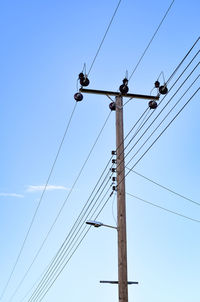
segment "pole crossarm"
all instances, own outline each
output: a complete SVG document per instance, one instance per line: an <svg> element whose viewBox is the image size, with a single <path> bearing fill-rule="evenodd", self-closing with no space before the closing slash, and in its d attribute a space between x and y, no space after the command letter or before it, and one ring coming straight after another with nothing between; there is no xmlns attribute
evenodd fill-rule
<svg viewBox="0 0 200 302"><path fill-rule="evenodd" d="M100 283L111 284L119 284L119 282L117 281L107 281L101 280ZM127 283L128 285L139 284L139 282L133 281L128 281Z"/></svg>
<svg viewBox="0 0 200 302"><path fill-rule="evenodd" d="M152 100L159 100L159 95L155 96L148 95L134 94L129 93L121 95L121 93L119 92L109 91L99 90L89 89L81 88L78 90L82 93L94 94L110 96L121 96L129 98L143 99Z"/></svg>

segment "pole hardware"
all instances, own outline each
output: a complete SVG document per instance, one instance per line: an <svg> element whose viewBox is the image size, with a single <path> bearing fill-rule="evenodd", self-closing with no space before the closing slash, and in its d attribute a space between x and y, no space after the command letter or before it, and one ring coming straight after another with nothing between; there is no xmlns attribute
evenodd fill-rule
<svg viewBox="0 0 200 302"><path fill-rule="evenodd" d="M127 94L129 90L128 85L128 79L126 78L123 79L123 83L119 88L119 89L122 95Z"/></svg>
<svg viewBox="0 0 200 302"><path fill-rule="evenodd" d="M78 92L74 94L74 99L78 102L83 100L83 95L79 92Z"/></svg>
<svg viewBox="0 0 200 302"><path fill-rule="evenodd" d="M121 94L120 92L108 91L98 90L90 89L80 88L79 91L80 92L82 93L95 94L107 96L107 95L112 96L120 96ZM153 100L159 100L159 95L155 96L148 95L134 94L128 93L124 95L123 96L123 97L140 99Z"/></svg>
<svg viewBox="0 0 200 302"><path fill-rule="evenodd" d="M116 284L120 284L119 283L118 281L107 281L101 280L100 283ZM128 281L127 284L130 285L135 284L139 284L139 282L133 281Z"/></svg>
<svg viewBox="0 0 200 302"><path fill-rule="evenodd" d="M109 105L109 107L111 111L115 111L116 110L116 106L115 102L111 102Z"/></svg>
<svg viewBox="0 0 200 302"><path fill-rule="evenodd" d="M168 93L168 89L165 83L164 85L160 86L159 89L160 94L164 95Z"/></svg>
<svg viewBox="0 0 200 302"><path fill-rule="evenodd" d="M113 191L117 191L116 186L113 186L112 189Z"/></svg>
<svg viewBox="0 0 200 302"><path fill-rule="evenodd" d="M88 79L86 74L84 75L82 71L79 75L79 79L80 83L81 86L85 86L85 87L89 85L90 82L89 79Z"/></svg>
<svg viewBox="0 0 200 302"><path fill-rule="evenodd" d="M149 101L149 103L148 104L150 109L156 109L157 107L158 106L156 101Z"/></svg>

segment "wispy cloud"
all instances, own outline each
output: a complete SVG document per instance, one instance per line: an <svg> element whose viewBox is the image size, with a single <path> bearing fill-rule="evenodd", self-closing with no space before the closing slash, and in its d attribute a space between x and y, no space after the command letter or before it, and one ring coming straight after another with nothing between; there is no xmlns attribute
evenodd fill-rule
<svg viewBox="0 0 200 302"><path fill-rule="evenodd" d="M30 185L28 186L26 191L29 192L36 192L43 191L45 189L45 185ZM61 190L69 191L68 190L70 189L64 186L48 185L46 187L46 191Z"/></svg>
<svg viewBox="0 0 200 302"><path fill-rule="evenodd" d="M0 195L0 196L5 197L10 197L23 198L24 196L25 195L14 193L5 193L1 192Z"/></svg>

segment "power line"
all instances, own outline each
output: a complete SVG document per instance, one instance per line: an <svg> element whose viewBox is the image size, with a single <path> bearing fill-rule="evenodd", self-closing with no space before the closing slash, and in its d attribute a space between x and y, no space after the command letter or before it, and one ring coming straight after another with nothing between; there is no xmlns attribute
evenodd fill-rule
<svg viewBox="0 0 200 302"><path fill-rule="evenodd" d="M59 249L54 258L50 268L48 270L43 277L35 292L28 301L32 301L32 298L35 299L34 296L39 294L46 286L51 278L55 273L55 271L59 269L62 265L61 262L63 263L67 257L66 254L70 248L72 244L78 235L89 216L91 212L96 204L99 198L102 194L102 191L101 193L93 205L89 212L85 218L83 216L82 221L81 223L81 220L73 232L73 226L72 228L67 236L64 241L62 245ZM97 209L104 199L110 189L111 185L104 195L99 203L98 207L95 209L93 215ZM77 233L74 235L75 231Z"/></svg>
<svg viewBox="0 0 200 302"><path fill-rule="evenodd" d="M87 201L83 207L79 215L69 232L64 242L61 246L59 250L56 254L56 255L52 260L50 264L45 268L43 272L39 277L38 279L31 288L25 296L21 301L23 301L26 297L28 294L37 283L40 278L45 274L46 275L45 271L47 272L52 264L55 260L58 254L61 250L63 248L64 244L71 234L71 233L74 234L73 230L75 229L78 224L80 224L81 220L83 219L83 215L85 214L91 203L97 195L104 184L104 187L98 197L99 200L99 198L105 189L108 183L106 180L107 179L110 172L110 169L109 171L104 178L102 177L105 173L107 169L111 159L110 159L107 164L98 180L91 193ZM101 183L101 184L95 194L95 195L89 205L88 204L92 196L100 182L102 178L103 179ZM86 211L85 209L86 207Z"/></svg>
<svg viewBox="0 0 200 302"><path fill-rule="evenodd" d="M129 82L130 80L137 69L142 60L151 44L160 28L162 24L169 12L172 6L175 1L176 0L173 0L167 10L165 14L162 19L153 35L145 49L140 58L138 62L132 72L129 78Z"/></svg>
<svg viewBox="0 0 200 302"><path fill-rule="evenodd" d="M59 155L63 144L70 125L72 120L73 115L74 115L77 104L76 102L71 113L71 114L65 130L55 158L49 174L45 185L40 198L37 206L34 213L30 223L29 227L22 244L18 255L15 262L8 279L1 295L0 299L2 299L6 291L12 277L14 273L16 267L18 263L29 235L31 230L37 214L43 199L44 193L45 195L46 189L47 187L52 174Z"/></svg>
<svg viewBox="0 0 200 302"><path fill-rule="evenodd" d="M126 155L127 156L130 152L136 145L150 128L152 125L163 111L165 109L172 99L172 96L169 101L167 103L161 110L151 123L149 126L143 133L131 149ZM179 80L185 72L190 65L191 65L194 60L198 55L200 52L200 51L197 51L193 58L191 60L182 72L177 79L170 88L168 93L169 93ZM192 46L188 52L179 64L173 73L172 74L174 74L174 72L178 70L177 68L180 68L181 65L187 57L193 48L196 42L195 42L193 46ZM142 129L151 117L156 111L152 111L152 112L146 120L145 123L142 124L140 130ZM165 95L160 102L158 106L159 107L162 103L166 97L168 95ZM173 96L179 91L181 87L179 85L179 88L178 88ZM132 140L137 134L137 132L129 142L128 145L129 145ZM130 130L129 134L131 132ZM119 164L120 166L120 163Z"/></svg>
<svg viewBox="0 0 200 302"><path fill-rule="evenodd" d="M85 208L85 207L88 203L89 200L92 195L93 194L91 194L87 202L86 203L86 204L83 208L77 219L66 238L67 240L69 237L69 236L76 225L77 222L79 218L82 217L81 219L83 219L83 216L86 212L90 205L91 205L91 201L88 207L87 205L87 207L87 208L84 213L83 215L82 213ZM107 185L108 182L105 184L105 180L107 176L106 174L106 176L102 182L101 186L100 187L96 193L94 198L93 197L93 201L94 199L99 190L102 186L104 183L105 185L99 196L98 198L100 197L103 191ZM133 128L132 126L132 129L136 126L143 116L146 111L145 111L135 124ZM110 159L100 178L102 177L108 166L108 163L109 165L111 159ZM96 185L92 193L94 192L97 185ZM48 271L49 269L52 264L48 266ZM72 235L75 233L73 232L70 238L72 238ZM127 137L128 136L130 132L127 134L126 139ZM55 256L53 260L54 262L55 260ZM44 278L42 283L44 284ZM42 277L44 277L48 275L44 274L46 275ZM96 200L95 205L97 201L98 200ZM85 218L84 223L86 219L87 218ZM43 274L42 272L41 277ZM79 224L80 222L80 221L78 222ZM107 194L108 190L106 193ZM77 236L78 232L76 235ZM81 217L81 213L82 215ZM100 203L99 204L100 206ZM105 207L105 204L104 205ZM93 206L94 208L94 205ZM90 211L91 213L91 210ZM89 213L88 214L89 216ZM55 265L55 262L54 263Z"/></svg>
<svg viewBox="0 0 200 302"><path fill-rule="evenodd" d="M172 74L167 81L166 84L168 84L174 76L182 63L184 59L183 57L183 59L179 64ZM187 54L188 55L192 50L198 42L200 38L199 36Z"/></svg>
<svg viewBox="0 0 200 302"><path fill-rule="evenodd" d="M76 233L76 235L72 238L71 242L67 241L67 244L66 241L67 237L61 246L66 245L63 253L59 255L59 257L56 262L54 262L51 268L51 271L46 273L39 285L28 301L29 302L37 301L38 297L45 291L45 288L47 288L49 283L51 283L52 279L55 278L53 282L54 283L57 278L63 270L63 266L65 267L66 260L70 253L73 249L82 234L86 227L85 225L85 221L83 221ZM109 188L105 194L104 195L100 203L103 201L110 188ZM94 213L96 211L100 204L99 204L97 208L95 209ZM83 230L81 232L81 230L83 226L85 226ZM109 197L107 200L111 197L109 195ZM54 277L57 276L56 278Z"/></svg>
<svg viewBox="0 0 200 302"><path fill-rule="evenodd" d="M189 75L178 88L171 98L168 101L158 114L146 129L143 133L138 139L125 156L125 159L135 147L142 138L150 128L163 111L166 108L173 98L185 83L198 66L200 64L198 63ZM200 52L200 51L198 51L186 67L183 71L179 76L178 79L177 79L169 90L169 93L175 85L185 72L190 65ZM134 158L146 143L161 124L163 121L159 124L159 125L146 140L134 155L128 163ZM153 111L147 118L144 122L144 123L140 125L140 130L143 128L148 121L149 119L155 111ZM133 136L128 143L125 148L125 150L128 146L137 135L138 133L137 131ZM187 92L198 78L198 76L188 89L186 92ZM159 105L162 103L166 96L166 94L163 99L161 101ZM117 166L118 166L122 163L120 161ZM168 113L166 117L165 118L170 114ZM178 101L175 106L173 108L177 105ZM182 95L181 99L183 97ZM170 112L172 111L171 109ZM129 133L130 134L131 130Z"/></svg>
<svg viewBox="0 0 200 302"><path fill-rule="evenodd" d="M114 18L116 14L122 0L120 0L117 5L111 19L104 35L102 40L96 53L93 60L89 70L88 72L88 76L89 75L91 71L96 60L102 46L104 42L110 28Z"/></svg>
<svg viewBox="0 0 200 302"><path fill-rule="evenodd" d="M199 206L200 206L200 203L179 193L159 183L141 174L134 170L129 168L130 167L126 167L126 169L130 170L132 172L137 175L154 184L170 192L171 193L175 194L175 195L180 197L190 202Z"/></svg>
<svg viewBox="0 0 200 302"><path fill-rule="evenodd" d="M89 200L88 198L88 201L86 203L85 207L84 207L79 215L79 216L72 228L69 234L68 233L68 238L71 232L75 226L77 222L80 217L80 216L83 212L83 211L87 204ZM135 124L132 128L131 130L136 126L143 116L146 111L145 111ZM89 206L86 207L85 214L87 210L88 209L92 202L92 200L89 205ZM104 190L107 184L107 182L103 189ZM127 139L127 136L131 133L129 132L126 137ZM101 185L97 192L98 192L102 185ZM105 180L101 183L103 184L105 181ZM108 163L106 167L107 169L108 165ZM74 234L73 232L72 236ZM102 193L101 191L101 193L100 196ZM94 193L94 190L93 191ZM94 201L94 198L93 199Z"/></svg>
<svg viewBox="0 0 200 302"><path fill-rule="evenodd" d="M191 85L188 88L175 104L166 115L158 125L152 132L142 145L140 147L134 155L128 162L127 165L131 162L134 157L136 156L146 143L157 130L161 125L164 121L178 104L185 95L197 80L198 79L200 75L198 75ZM177 90L175 93L168 102L163 109L164 109L173 98L175 95L176 94L191 75L193 73L200 63L200 62L199 62L192 71L186 79ZM138 140L134 145L129 151L126 155L127 158L127 156L137 144L138 142L143 136L149 128L147 128L140 138ZM159 114L153 121L150 125L149 127L150 127L160 114L162 111Z"/></svg>
<svg viewBox="0 0 200 302"><path fill-rule="evenodd" d="M35 291L29 299L28 302L38 301L39 295L40 297L43 291L44 292L45 291L45 292L41 299L39 301L41 301L58 277L63 270L66 265L69 261L74 253L73 251L72 255L68 258L67 262L66 259L70 253L73 249L79 239L86 228L86 225L82 231L81 231L82 226L85 225L85 221L84 221L77 232L70 244L64 252L62 256L59 260L59 261L53 269L51 276L46 275L46 279L45 282L43 277L43 279L40 283ZM112 195L113 193L112 191L111 193L104 204L103 205L95 218L96 219L103 209ZM93 216L101 204L105 197L108 192L108 189L107 191L94 211L92 215ZM70 246L73 242L75 238L76 240L75 241L71 248L70 247ZM48 282L52 283L49 287L48 286ZM66 238L65 240L61 247L63 246L64 242L65 244ZM61 264L58 268L58 266L62 260ZM68 250L68 254L66 256L66 254ZM76 238L78 234L78 238L76 239ZM54 271L57 270L57 273ZM60 251L61 248L58 250ZM58 273L59 268L60 270ZM45 290L48 287L46 291ZM54 278L53 280L51 279ZM45 285L43 284L46 283Z"/></svg>
<svg viewBox="0 0 200 302"><path fill-rule="evenodd" d="M195 219L185 215L179 213L168 209L164 207L160 206L156 204L143 199L139 197L129 193L126 193L127 195L137 199L148 204L163 210L173 214L179 216L188 220L189 220L200 223L200 220Z"/></svg>
<svg viewBox="0 0 200 302"><path fill-rule="evenodd" d="M36 260L42 249L50 234L60 215L63 209L73 190L77 182L80 177L83 170L91 155L93 150L97 143L104 129L111 114L111 112L110 112L107 117L96 139L88 155L78 174L69 192L60 209L51 226L41 245L38 250L30 265L26 271L24 275L9 300L9 302L11 302L17 292L22 284L28 273ZM75 105L76 106L77 102Z"/></svg>
<svg viewBox="0 0 200 302"><path fill-rule="evenodd" d="M189 99L182 107L174 117L168 124L164 129L152 143L142 155L137 161L131 168L131 170L134 169L134 168L141 160L147 153L157 141L167 129L178 116L182 111L188 104L193 98L197 93L199 91L200 87L193 93L193 94ZM132 171L130 171L124 176L127 177L127 175Z"/></svg>
<svg viewBox="0 0 200 302"><path fill-rule="evenodd" d="M86 236L90 229L90 226L86 231L85 233L74 250L70 256L67 261L64 265L59 273L55 278L51 284L45 292L38 302L42 301L45 296L55 282L66 266L76 251L79 247L82 242ZM111 193L101 208L99 212L96 216L95 218L96 220L108 202L111 197L113 193L112 191ZM76 241L77 242L80 236L83 232L84 231L83 229L82 233L81 233ZM87 226L84 228L85 229Z"/></svg>

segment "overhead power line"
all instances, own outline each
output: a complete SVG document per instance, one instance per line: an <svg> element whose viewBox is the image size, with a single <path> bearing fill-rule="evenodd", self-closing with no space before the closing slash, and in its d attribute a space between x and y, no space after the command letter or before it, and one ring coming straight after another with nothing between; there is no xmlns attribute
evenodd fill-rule
<svg viewBox="0 0 200 302"><path fill-rule="evenodd" d="M93 60L89 69L88 74L89 75L97 58L97 57L104 42L110 28L115 16L117 12L119 7L122 0L120 0L117 5L110 21L107 28L102 40L95 55Z"/></svg>
<svg viewBox="0 0 200 302"><path fill-rule="evenodd" d="M67 133L71 123L77 104L76 102L73 108L73 109L66 127L62 138L57 152L51 168L43 190L37 206L34 213L30 224L24 239L21 246L20 250L17 257L10 274L5 286L2 292L0 299L2 299L3 298L11 279L13 275L20 258L25 246L27 240L33 225L37 214L41 205L47 187L52 174L59 155L65 139Z"/></svg>
<svg viewBox="0 0 200 302"><path fill-rule="evenodd" d="M109 182L105 180L107 180L110 173L110 168L107 174L106 172L106 176L105 174L111 161L110 159L107 164L92 191L89 197L83 207L78 217L71 228L63 243L49 265L45 268L43 272L36 281L26 294L25 296L20 302L24 301L24 300L31 290L33 289L40 279L46 276L47 272L49 272L55 262L56 259L62 250L65 245L65 244L70 237L70 240L73 234L74 236L74 231L78 230L77 229L77 226L80 226L81 220L85 219L84 220L85 223L86 219L85 217L84 219L84 215L87 214L88 209L89 209L91 204L97 196L97 198L95 202L96 205L96 203L103 193ZM104 186L102 190L101 189L104 184ZM103 179L104 174L105 176ZM109 179L110 181L110 176ZM101 185L100 183L101 180Z"/></svg>
<svg viewBox="0 0 200 302"><path fill-rule="evenodd" d="M170 82L176 73L178 69L179 69L185 58L183 58L183 59L179 64L172 74L168 79L166 83L167 84ZM188 55L193 49L199 41L200 39L200 38L199 36L187 54Z"/></svg>
<svg viewBox="0 0 200 302"><path fill-rule="evenodd" d="M200 90L200 86L193 94L189 99L182 107L169 123L167 125L163 130L151 144L147 149L142 155L130 169L125 176L126 178L128 175L131 171L142 159L148 152L152 147L158 140L168 128L178 116L189 103L198 92Z"/></svg>
<svg viewBox="0 0 200 302"><path fill-rule="evenodd" d="M158 208L170 213L174 214L175 215L179 216L188 220L190 220L194 222L200 223L200 220L195 219L185 215L179 213L168 209L164 207L160 206L156 204L141 198L132 194L126 192L127 195L139 200L143 202Z"/></svg>
<svg viewBox="0 0 200 302"><path fill-rule="evenodd" d="M69 243L69 241L67 241L68 245L66 247L65 245L66 243L67 236L61 247L54 258L53 259L51 266L51 270L48 269L48 270L43 277L41 281L34 292L29 299L28 302L39 301L41 301L46 294L52 286L59 276L71 258L77 248L73 251L74 248L82 235L84 231L87 227L85 224L85 219L77 231L76 234ZM103 209L111 197L113 193L114 192L111 192L102 207L101 204L102 204L105 197L108 192L108 190L107 190L97 207L94 210L92 216L94 217L95 213L101 205L101 208L97 215L96 215L94 219L96 219ZM60 254L60 251L63 251L63 247L64 245L65 247L65 251ZM57 255L60 255L58 259ZM56 257L57 261L55 262Z"/></svg>
<svg viewBox="0 0 200 302"><path fill-rule="evenodd" d="M25 279L31 268L35 262L39 255L42 249L54 227L66 204L72 192L86 165L92 153L92 152L96 145L104 129L111 114L111 112L110 112L107 117L92 147L77 176L66 198L62 204L62 205L51 226L37 252L30 265L26 271L24 275L21 280L17 286L10 299L9 298L9 302L11 302Z"/></svg>
<svg viewBox="0 0 200 302"><path fill-rule="evenodd" d="M129 168L130 167L126 167L126 169L130 170L132 172L137 175L154 184L170 192L171 193L172 193L177 196L183 198L183 199L192 203L196 205L200 206L200 203L179 193L159 183L151 179L150 178L143 175L134 170Z"/></svg>
<svg viewBox="0 0 200 302"><path fill-rule="evenodd" d="M134 74L142 60L151 44L153 41L163 22L167 16L172 6L175 1L176 0L173 0L165 13L157 28L152 37L147 45L138 62L132 72L129 78L129 82L130 80Z"/></svg>
<svg viewBox="0 0 200 302"><path fill-rule="evenodd" d="M131 158L128 162L127 165L132 161L132 160L139 152L147 142L158 129L165 120L174 109L179 103L181 100L194 84L196 82L200 75L199 74L188 88L178 100L175 104L166 115L158 125L152 132L142 145L140 147L137 151ZM156 117L150 125L143 133L134 145L128 152L126 155L127 158L127 156L134 148L140 140L149 129L155 121L162 111L169 103L174 97L176 94L185 83L198 66L200 63L200 62L199 62L188 76L177 90L174 95L173 95L165 106L161 111ZM119 164L120 166L120 163Z"/></svg>
<svg viewBox="0 0 200 302"><path fill-rule="evenodd" d="M186 82L191 75L195 70L198 67L199 63L198 63L189 75L177 89L176 91L161 110L150 124L144 131L141 136L140 136L132 147L125 156L126 158L135 147L146 133L146 132L150 130L150 129L153 124L163 111L173 99L174 97L181 88ZM200 51L198 51L191 60L182 72L177 79L173 84L169 90L169 93L183 75L187 69L191 64L200 52ZM152 115L153 114L158 111L156 110L158 109L152 111L152 112L140 126L140 131L145 126ZM138 134L138 132L135 132L133 136L129 141L125 148L125 150L128 146ZM131 159L132 160L142 148L144 146L151 136L145 141L145 142L134 155ZM165 98L166 96L166 94L160 102L158 106L159 107ZM130 132L129 130L129 134L130 134L132 130L132 128ZM158 127L153 131L155 132ZM122 163L118 163L118 167L120 164ZM196 81L198 77L197 77L195 81L194 82ZM194 84L193 82L192 86ZM128 164L130 162L129 160ZM189 88L188 91L190 88L189 86Z"/></svg>
<svg viewBox="0 0 200 302"><path fill-rule="evenodd" d="M168 80L172 78L184 62L195 46L199 40L198 38L186 54L178 65L172 73ZM171 87L168 92L169 93L177 83L186 71L188 68L199 54L200 52L200 50L199 49L182 72L176 80ZM137 142L136 141L136 145L139 141L144 135L155 121L166 107L168 105L172 98L168 102L162 109L160 112L151 123L149 127L144 132ZM140 130L142 129L154 113L158 111L157 110L153 110L151 114L150 114L142 125ZM159 103L157 109L158 109L168 94L166 94ZM131 133L133 129L131 129L126 137ZM137 134L136 132L136 135L133 136L134 139ZM133 140L131 139L128 144ZM146 111L142 114L144 115L146 112ZM148 109L149 108L145 109L148 110ZM177 91L178 93L178 90ZM135 125L134 126L135 128Z"/></svg>
<svg viewBox="0 0 200 302"><path fill-rule="evenodd" d="M95 191L97 185L108 167L109 164L112 158L111 156L111 158L108 162L101 176L91 194L88 200L82 210L74 224L66 238L68 240L70 235L70 240L74 234L74 233L76 230L77 224L78 226L81 222L81 218L83 220L83 224L87 218L83 216L86 214L87 214L88 216L91 211L91 208L89 213L87 212L97 194L101 188L104 183L104 186L97 199L94 203L92 208L94 208L95 205L97 201L102 194L108 183L108 181L105 183L108 173L107 174L103 180L99 188L95 194L91 201L90 200L90 199L92 195ZM134 125L132 128L132 130L134 129L146 112L147 111L145 111ZM47 269L48 269L48 273L50 270L50 264ZM125 139L127 138L130 132L129 132L126 137ZM51 264L51 268L52 270L52 266ZM88 205L89 200L90 202ZM76 235L77 237L77 234ZM55 259L54 260L55 262ZM46 274L45 275L46 277Z"/></svg>

